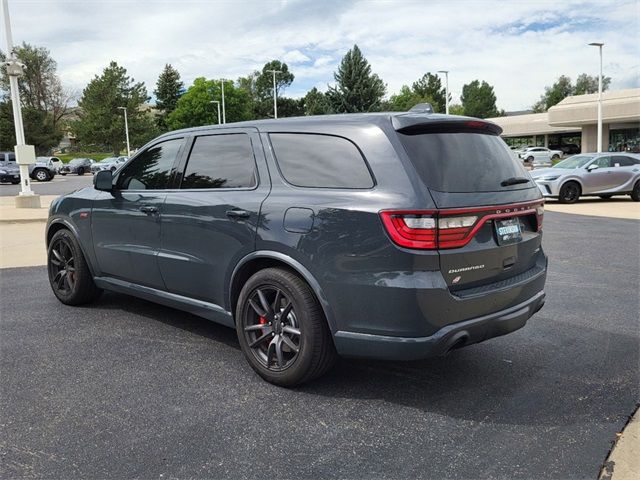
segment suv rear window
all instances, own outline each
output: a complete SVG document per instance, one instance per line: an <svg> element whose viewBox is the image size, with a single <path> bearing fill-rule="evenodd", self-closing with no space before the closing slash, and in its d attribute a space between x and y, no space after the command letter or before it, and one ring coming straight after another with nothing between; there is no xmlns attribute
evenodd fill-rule
<svg viewBox="0 0 640 480"><path fill-rule="evenodd" d="M530 188L534 185L530 182L504 187L501 182L510 178L529 177L525 169L499 136L482 133L456 132L445 133L437 133L397 134L419 176L426 186L437 191L450 192L467 192L500 191Z"/></svg>
<svg viewBox="0 0 640 480"><path fill-rule="evenodd" d="M304 134L272 133L270 137L279 168L285 180L292 185L303 187L361 189L371 188L374 184L373 180L363 157L357 147L350 141L341 137L318 134Z"/></svg>

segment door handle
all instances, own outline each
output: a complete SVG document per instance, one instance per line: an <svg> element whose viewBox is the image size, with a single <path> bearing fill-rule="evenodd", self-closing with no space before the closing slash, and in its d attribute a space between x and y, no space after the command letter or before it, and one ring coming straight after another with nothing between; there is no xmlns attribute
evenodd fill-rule
<svg viewBox="0 0 640 480"><path fill-rule="evenodd" d="M243 210L235 209L233 210L228 210L226 211L226 215L231 218L249 218L251 214L249 211Z"/></svg>
<svg viewBox="0 0 640 480"><path fill-rule="evenodd" d="M154 215L158 213L158 208L153 206L144 205L139 208L140 211L148 215Z"/></svg>

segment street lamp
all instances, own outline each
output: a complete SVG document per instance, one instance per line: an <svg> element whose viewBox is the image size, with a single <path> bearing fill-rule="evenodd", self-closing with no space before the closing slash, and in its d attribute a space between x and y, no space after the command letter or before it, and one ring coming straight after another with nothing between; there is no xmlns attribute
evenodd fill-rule
<svg viewBox="0 0 640 480"><path fill-rule="evenodd" d="M126 107L116 107L119 109L124 111L125 129L126 136L127 152L127 156L129 157L131 156L130 151L129 133L128 124L127 111Z"/></svg>
<svg viewBox="0 0 640 480"><path fill-rule="evenodd" d="M590 46L595 46L599 48L600 70L599 74L598 87L598 97L597 120L597 152L600 153L602 152L602 79L603 81L602 72L602 48L605 43L593 42L588 44Z"/></svg>
<svg viewBox="0 0 640 480"><path fill-rule="evenodd" d="M34 147L26 145L22 118L18 79L23 73L24 65L18 62L14 52L8 6L8 0L2 0L2 5L4 20L5 37L8 57L4 63L9 79L15 131L16 141L15 151L17 164L19 165L20 174L21 190L16 200L16 207L23 207L40 208L40 198L31 190L29 174L29 164L35 163L35 152Z"/></svg>
<svg viewBox="0 0 640 480"><path fill-rule="evenodd" d="M274 111L274 118L277 119L277 100L276 79L276 74L278 73L282 73L282 71L278 70L267 70L267 72L271 72L273 75L273 91Z"/></svg>
<svg viewBox="0 0 640 480"><path fill-rule="evenodd" d="M217 104L217 109L218 125L220 124L221 118L220 101L214 100L213 100L208 103Z"/></svg>
<svg viewBox="0 0 640 480"><path fill-rule="evenodd" d="M222 110L222 123L226 125L226 116L225 103L224 84L225 80L223 78L221 81L221 90Z"/></svg>
<svg viewBox="0 0 640 480"><path fill-rule="evenodd" d="M445 89L446 99L445 97L446 113L448 116L449 112L449 96L448 79L448 75L449 71L448 71L441 70L436 73L444 73L445 75Z"/></svg>

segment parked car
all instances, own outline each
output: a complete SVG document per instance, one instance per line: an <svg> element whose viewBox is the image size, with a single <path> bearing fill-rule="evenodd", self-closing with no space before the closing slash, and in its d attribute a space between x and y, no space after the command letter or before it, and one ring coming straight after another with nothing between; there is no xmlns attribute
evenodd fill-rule
<svg viewBox="0 0 640 480"><path fill-rule="evenodd" d="M555 144L553 145L549 145L549 149L562 151L565 156L568 155L572 155L581 153L581 149L578 145L574 144Z"/></svg>
<svg viewBox="0 0 640 480"><path fill-rule="evenodd" d="M53 156L46 157L44 156L40 156L36 158L37 161L43 163L47 163L51 166L52 166L55 172L58 173L60 168L63 166L63 162L57 157Z"/></svg>
<svg viewBox="0 0 640 480"><path fill-rule="evenodd" d="M5 183L20 184L20 173L19 168L16 163L12 164L7 163L7 164L0 166L0 183Z"/></svg>
<svg viewBox="0 0 640 480"><path fill-rule="evenodd" d="M36 163L29 165L29 175L31 179L42 181L48 181L55 177L56 171L53 162L40 160L38 156ZM4 169L9 165L13 165L17 166L15 153L10 151L0 152L0 168Z"/></svg>
<svg viewBox="0 0 640 480"><path fill-rule="evenodd" d="M337 355L406 360L438 355L520 329L544 304L547 260L541 245L543 206L539 189L499 136L502 128L484 120L427 113L426 108L410 112L288 118L188 129L168 133L148 143L119 171L102 170L94 175L94 186L60 197L52 202L46 233L49 281L56 297L67 305L81 305L96 299L104 289L130 294L182 309L236 329L241 349L252 369L269 382L289 387L312 379L329 370Z"/></svg>
<svg viewBox="0 0 640 480"><path fill-rule="evenodd" d="M591 153L573 156L561 161L551 168L539 170L534 170L531 174L544 196L558 198L561 203L575 203L582 196L598 196L606 199L616 195L630 195L634 201L640 201L640 155L628 153Z"/></svg>
<svg viewBox="0 0 640 480"><path fill-rule="evenodd" d="M99 171L104 170L109 170L113 172L128 160L128 157L124 156L117 157L109 157L97 162L94 162L91 166L91 173L94 174Z"/></svg>
<svg viewBox="0 0 640 480"><path fill-rule="evenodd" d="M86 158L75 158L65 165L60 168L60 174L64 176L68 174L74 173L78 175L83 175L91 171L91 168L94 162L92 159Z"/></svg>
<svg viewBox="0 0 640 480"><path fill-rule="evenodd" d="M543 147L528 147L519 154L520 158L526 163L533 164L534 160L545 160L550 161L562 158L563 152L559 150L551 150L547 148Z"/></svg>

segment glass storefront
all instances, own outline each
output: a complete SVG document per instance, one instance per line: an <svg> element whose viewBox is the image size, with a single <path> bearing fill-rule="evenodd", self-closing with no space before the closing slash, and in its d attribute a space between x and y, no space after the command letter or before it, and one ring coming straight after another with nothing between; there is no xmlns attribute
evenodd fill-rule
<svg viewBox="0 0 640 480"><path fill-rule="evenodd" d="M629 152L640 153L640 126L617 129L610 129L609 138L609 151L625 151Z"/></svg>

